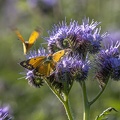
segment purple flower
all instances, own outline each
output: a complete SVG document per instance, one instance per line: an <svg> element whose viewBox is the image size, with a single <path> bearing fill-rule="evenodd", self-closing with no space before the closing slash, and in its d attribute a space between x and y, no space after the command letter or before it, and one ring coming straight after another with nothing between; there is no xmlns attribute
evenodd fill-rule
<svg viewBox="0 0 120 120"><path fill-rule="evenodd" d="M86 79L87 77L88 72L89 68L89 61L85 60L87 61L84 61L78 57L76 57L78 56L74 57L67 56L65 57L57 64L55 72L55 80L63 83L66 82L69 84L71 84L73 80L80 81L82 81Z"/></svg>
<svg viewBox="0 0 120 120"><path fill-rule="evenodd" d="M119 58L112 58L110 59L112 68L113 68L112 72L111 77L113 80L120 80L120 55Z"/></svg>
<svg viewBox="0 0 120 120"><path fill-rule="evenodd" d="M27 70L26 75L26 79L27 79L29 84L32 86L36 87L37 88L41 88L39 87L43 86L43 82L44 84L42 76L37 77L37 76L34 75L34 70Z"/></svg>
<svg viewBox="0 0 120 120"><path fill-rule="evenodd" d="M97 73L96 77L98 78L99 82L103 84L107 82L110 79L108 78L112 78L114 80L120 80L120 54L118 49L120 45L120 42L116 42L116 43L114 46L112 41L110 46L108 46L108 48L101 50L97 56L96 62L98 69L97 68Z"/></svg>
<svg viewBox="0 0 120 120"><path fill-rule="evenodd" d="M48 54L47 50L41 47L37 50L34 50L29 52L31 53L27 54L26 58L27 56L27 59L36 58L34 57L43 56L47 56Z"/></svg>
<svg viewBox="0 0 120 120"><path fill-rule="evenodd" d="M11 113L10 108L9 106L8 106L0 106L0 120L12 120L12 117L10 111Z"/></svg>
<svg viewBox="0 0 120 120"><path fill-rule="evenodd" d="M61 91L67 94L69 94L69 93L74 81L83 81L87 78L89 67L89 61L86 60L86 61L83 60L78 57L79 56L74 55L74 57L69 56L65 56L61 61L57 63L55 71L54 70L53 74L50 75L49 78L48 78L52 86L53 86L58 89L59 92L61 92Z"/></svg>
<svg viewBox="0 0 120 120"><path fill-rule="evenodd" d="M49 33L49 37L45 39L48 41L48 47L50 51L51 52L55 52L56 49L72 49L72 52L82 55L85 54L85 56L87 52L93 53L97 53L101 48L101 43L102 39L106 37L108 35L105 33L101 35L100 32L101 28L95 28L101 23L97 22L94 22L93 19L91 23L89 23L89 19L84 18L82 23L81 25L76 21L74 20L73 22L72 19L70 23L68 26L66 21L63 22L53 26L53 30L48 32Z"/></svg>

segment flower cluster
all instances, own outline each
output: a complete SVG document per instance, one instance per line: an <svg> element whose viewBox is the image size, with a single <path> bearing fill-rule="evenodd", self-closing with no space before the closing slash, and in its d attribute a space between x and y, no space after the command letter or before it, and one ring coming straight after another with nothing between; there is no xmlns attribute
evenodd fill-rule
<svg viewBox="0 0 120 120"><path fill-rule="evenodd" d="M56 69L50 78L55 81L62 84L62 88L61 85L59 89L61 90L65 90L68 94L74 81L80 81L78 82L86 80L88 74L89 66L89 62L88 60L84 61L81 59L78 58L80 57L76 57L74 58L70 56L68 56L64 57L56 66Z"/></svg>
<svg viewBox="0 0 120 120"><path fill-rule="evenodd" d="M39 50L30 51L30 54L26 55L28 60L25 65L29 63L30 59L35 58L33 61L37 58L39 58L44 55L46 59L42 59L44 60L39 64L38 63L39 61L34 63L34 69L30 70L31 69L27 69L26 78L30 84L34 85L35 87L39 87L43 85L44 80L48 80L52 86L54 86L56 89L63 90L66 85L68 89L70 89L74 81L80 82L86 80L89 71L90 65L90 60L88 60L88 55L95 54L97 54L96 61L96 67L97 65L96 73L96 77L99 81L101 83L106 83L107 81L110 77L115 80L119 80L120 78L120 54L118 50L120 44L118 41L114 46L113 43L107 48L103 50L101 44L104 38L108 36L108 34L107 33L101 34L100 35L101 27L97 28L97 26L101 23L99 22L94 22L94 19L90 24L89 19L84 18L86 19L83 19L82 24L80 24L76 21L71 21L69 25L68 26L66 21L63 22L53 26L53 30L52 31L48 31L49 37L45 37L45 41L46 39L48 43L48 51L42 48L38 49ZM65 54L56 62L55 63L54 58L54 54L60 50L64 50L67 54ZM49 72L45 74L39 74L45 72ZM59 54L56 54L55 56L59 56ZM55 57L58 59L60 57ZM35 74L36 72L37 70L37 75ZM69 52L67 51L65 50L69 50ZM31 68L31 63L30 66ZM41 71L43 72L38 72Z"/></svg>
<svg viewBox="0 0 120 120"><path fill-rule="evenodd" d="M69 56L67 56L63 58L62 61L59 62L56 67L55 74L56 78L55 76L56 81L62 82L67 81L67 83L71 84L74 79L77 81L81 80L81 81L86 79L87 78L87 74L89 69L89 61L85 60L87 61L82 61L84 60L80 59L77 57L74 58Z"/></svg>
<svg viewBox="0 0 120 120"><path fill-rule="evenodd" d="M9 106L0 106L0 120L12 120L12 117L10 113L10 109Z"/></svg>
<svg viewBox="0 0 120 120"><path fill-rule="evenodd" d="M94 22L93 19L91 23L89 23L89 19L85 19L87 18L83 19L82 25L78 24L78 22L76 21L71 21L69 25L68 26L65 20L64 22L57 24L59 25L54 25L53 29L52 31L48 31L50 37L46 38L46 39L48 42L48 47L51 52L55 52L55 48L60 49L64 49L68 48L72 49L72 51L76 52L83 55L87 53L85 52L96 53L99 51L101 47L101 43L102 39L106 37L108 35L105 33L101 35L100 32L101 28L95 28L101 23L97 22Z"/></svg>
<svg viewBox="0 0 120 120"><path fill-rule="evenodd" d="M118 43L117 41L115 45L113 45L113 42L111 42L111 44L108 48L101 50L97 56L96 62L98 70L97 69L97 73L96 76L101 83L106 83L108 80L110 78L114 80L120 80L120 56L119 49L118 49L120 45L119 41Z"/></svg>
<svg viewBox="0 0 120 120"><path fill-rule="evenodd" d="M48 55L48 51L45 49L41 47L37 50L30 51L29 55L28 53L26 57L28 58L26 59L36 58L34 57L43 56L47 56Z"/></svg>
<svg viewBox="0 0 120 120"><path fill-rule="evenodd" d="M42 77L40 76L38 77L34 75L34 71L32 70L27 70L26 75L26 79L27 79L29 84L32 86L38 87L38 88L44 85L42 84L44 83Z"/></svg>

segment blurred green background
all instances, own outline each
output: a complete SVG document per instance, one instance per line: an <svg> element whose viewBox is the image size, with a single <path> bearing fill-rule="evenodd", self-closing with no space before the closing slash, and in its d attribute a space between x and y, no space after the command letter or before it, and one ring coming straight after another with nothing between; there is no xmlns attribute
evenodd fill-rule
<svg viewBox="0 0 120 120"><path fill-rule="evenodd" d="M79 21L79 23L82 23L82 20L85 16L90 18L90 20L95 19L93 20L102 22L101 25L102 28L101 33L108 31L113 39L120 41L120 0L53 0L53 4L46 4L41 1L45 0L0 0L0 100L1 104L6 103L10 104L15 120L67 120L67 117L65 113L64 109L62 105L55 96L45 84L39 89L29 86L27 82L24 78L18 79L24 76L18 73L24 72L23 68L18 65L20 61L25 59L23 53L21 41L18 40L14 32L10 30L10 26L16 26L19 30L25 39L27 40L32 31L39 25L42 29L42 36L48 36L47 31L52 29L53 24L56 24L66 19L69 23L71 19ZM110 81L104 93L100 98L91 108L91 120L95 119L95 116L100 114L104 110L109 107L113 107L120 111L120 82ZM76 120L82 120L82 114L83 110L81 90L78 84L75 83L71 91L70 96L70 100L74 115ZM88 79L87 83L87 87L89 98L90 100L98 93L99 89L98 83L94 80L92 74ZM120 120L120 113L113 113L108 120ZM46 42L40 37L35 44L35 48L39 47L41 42Z"/></svg>

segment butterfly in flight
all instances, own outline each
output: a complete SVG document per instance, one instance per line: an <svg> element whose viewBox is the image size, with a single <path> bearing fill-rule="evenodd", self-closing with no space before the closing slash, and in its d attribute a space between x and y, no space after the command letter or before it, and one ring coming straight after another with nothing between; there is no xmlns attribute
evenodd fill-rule
<svg viewBox="0 0 120 120"><path fill-rule="evenodd" d="M46 56L38 56L24 61L20 62L20 65L25 68L29 70L33 70L34 75L37 76L44 76L48 77L52 72L53 71L55 70L56 63L59 62L62 57L66 54L67 50L60 50L60 51L53 53L55 54L50 54Z"/></svg>
<svg viewBox="0 0 120 120"><path fill-rule="evenodd" d="M17 35L19 39L19 41L20 39L23 44L23 51L25 55L33 45L39 36L41 32L39 28L36 28L31 34L28 41L25 41L21 34L17 28L13 28L13 30L16 34Z"/></svg>

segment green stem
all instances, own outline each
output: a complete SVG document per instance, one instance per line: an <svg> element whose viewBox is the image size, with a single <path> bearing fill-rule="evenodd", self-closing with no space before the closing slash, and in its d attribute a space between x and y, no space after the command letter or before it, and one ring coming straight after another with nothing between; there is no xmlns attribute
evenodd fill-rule
<svg viewBox="0 0 120 120"><path fill-rule="evenodd" d="M60 97L62 96L56 91L54 87L52 87L50 83L46 80L45 79L46 83L51 90L57 97L61 102L62 103L64 107L69 120L73 120L72 112L71 111L70 104L68 98L68 96L64 94L64 97Z"/></svg>
<svg viewBox="0 0 120 120"><path fill-rule="evenodd" d="M67 98L64 102L63 104L67 115L69 120L74 120L72 114L71 110L70 103L68 99L68 97L65 98Z"/></svg>
<svg viewBox="0 0 120 120"><path fill-rule="evenodd" d="M105 84L101 90L96 96L93 100L90 101L90 106L101 96L105 89L109 80L110 79L108 79Z"/></svg>
<svg viewBox="0 0 120 120"><path fill-rule="evenodd" d="M92 101L91 99L90 106L101 96L104 91L106 87L106 84L96 96Z"/></svg>
<svg viewBox="0 0 120 120"><path fill-rule="evenodd" d="M81 86L83 95L84 103L84 109L83 116L83 120L89 120L90 118L89 114L90 110L90 105L87 97L86 86L85 82L83 81L81 82L79 82Z"/></svg>
<svg viewBox="0 0 120 120"><path fill-rule="evenodd" d="M62 103L62 105L64 101L60 95L61 94L57 94L59 93L53 88L55 87L51 87L53 86L45 79L45 81L48 86L51 90L57 97Z"/></svg>

